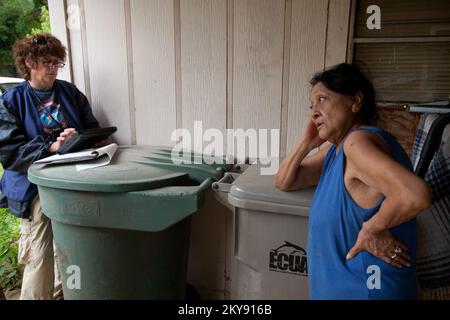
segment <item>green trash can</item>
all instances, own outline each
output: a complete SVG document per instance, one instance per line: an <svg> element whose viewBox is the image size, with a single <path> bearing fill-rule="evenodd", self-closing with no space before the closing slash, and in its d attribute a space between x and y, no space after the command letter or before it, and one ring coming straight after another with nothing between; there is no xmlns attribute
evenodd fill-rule
<svg viewBox="0 0 450 320"><path fill-rule="evenodd" d="M32 165L28 172L29 180L38 186L43 211L51 220L60 268L65 299L185 299L190 226L190 216L200 208L205 190L223 175L227 168L225 164L174 164L171 158L171 149L139 146L121 146L116 152L110 164L106 166L78 172L74 164L47 166ZM192 155L192 160L203 159L201 155Z"/></svg>

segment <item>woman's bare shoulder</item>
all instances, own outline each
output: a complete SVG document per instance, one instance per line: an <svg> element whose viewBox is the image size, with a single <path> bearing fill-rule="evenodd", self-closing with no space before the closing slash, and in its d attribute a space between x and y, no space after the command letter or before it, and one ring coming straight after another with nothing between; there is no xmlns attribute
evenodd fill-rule
<svg viewBox="0 0 450 320"><path fill-rule="evenodd" d="M344 151L346 154L346 156L352 156L353 154L367 151L371 150L376 151L380 151L384 153L390 154L389 147L385 141L377 134L373 132L366 130L354 130L348 135L344 143Z"/></svg>

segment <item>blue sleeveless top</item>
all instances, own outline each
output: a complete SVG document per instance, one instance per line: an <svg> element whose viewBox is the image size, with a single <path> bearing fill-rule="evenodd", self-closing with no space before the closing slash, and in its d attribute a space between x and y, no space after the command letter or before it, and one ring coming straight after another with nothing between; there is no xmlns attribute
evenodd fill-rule
<svg viewBox="0 0 450 320"><path fill-rule="evenodd" d="M398 269L363 250L350 260L346 260L346 255L356 242L358 234L364 222L368 220L379 210L383 199L374 207L369 209L362 208L353 201L344 184L345 155L342 146L336 155L336 146L332 145L324 161L321 176L315 193L310 211L308 242L308 268L310 299L416 299L416 224L415 219L394 228L390 229L395 238L408 246L408 252L411 256L411 266ZM355 130L367 130L380 136L389 147L392 157L412 171L412 165L406 153L392 136L375 127L364 126Z"/></svg>

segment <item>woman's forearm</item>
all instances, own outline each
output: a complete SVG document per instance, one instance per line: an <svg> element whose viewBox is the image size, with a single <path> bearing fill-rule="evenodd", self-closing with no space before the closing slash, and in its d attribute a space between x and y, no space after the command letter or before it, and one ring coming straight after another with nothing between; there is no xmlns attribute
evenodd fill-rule
<svg viewBox="0 0 450 320"><path fill-rule="evenodd" d="M307 185L307 181L301 181L303 175L298 175L301 170L301 164L302 162L312 149L304 140L300 140L295 147L291 153L283 160L277 173L275 177L275 186L282 190L289 190L296 181L299 188Z"/></svg>
<svg viewBox="0 0 450 320"><path fill-rule="evenodd" d="M384 200L379 210L372 218L365 222L363 227L368 230L375 233L395 227L408 221L414 218L423 210L431 206L431 192L428 186L424 182L414 194L407 194L399 192L400 195L388 197Z"/></svg>

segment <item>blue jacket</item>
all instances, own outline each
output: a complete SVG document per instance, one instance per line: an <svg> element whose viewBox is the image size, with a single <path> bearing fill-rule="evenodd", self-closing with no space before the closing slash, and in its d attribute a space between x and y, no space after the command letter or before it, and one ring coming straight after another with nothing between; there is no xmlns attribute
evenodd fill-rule
<svg viewBox="0 0 450 320"><path fill-rule="evenodd" d="M56 139L56 137L45 138L43 127L36 108L28 82L25 81L5 92L0 98L0 162L5 170L1 180L0 189L4 196L1 202L4 207L8 207L13 214L22 217L28 217L28 205L37 193L37 187L27 180L27 170L34 161L50 155L47 149ZM85 129L100 127L93 114L87 99L72 83L60 80L56 80L54 85L56 98L61 105L61 110L70 127L74 128L78 131Z"/></svg>

